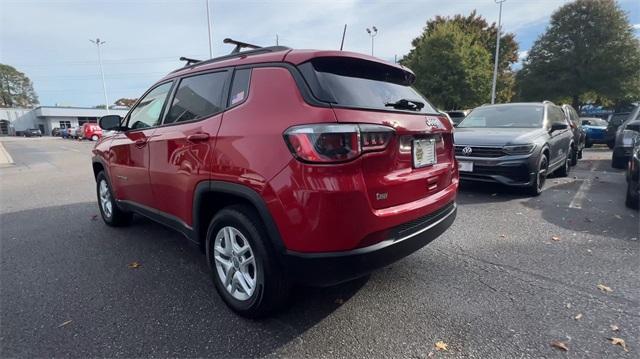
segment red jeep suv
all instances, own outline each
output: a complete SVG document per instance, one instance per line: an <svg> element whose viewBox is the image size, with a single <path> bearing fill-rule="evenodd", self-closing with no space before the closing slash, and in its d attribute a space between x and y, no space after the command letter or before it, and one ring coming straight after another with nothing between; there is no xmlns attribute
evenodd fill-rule
<svg viewBox="0 0 640 359"><path fill-rule="evenodd" d="M264 316L284 304L291 284L330 285L351 280L403 258L435 239L451 225L456 215L456 199L459 177L455 158L451 123L411 86L416 76L408 69L367 55L338 51L295 50L285 47L270 47L239 51L245 44L239 43L233 54L205 61L189 60L186 66L173 72L152 86L137 102L124 119L114 114L100 118L101 127L116 133L99 140L92 153L100 212L106 225L119 226L129 224L134 212L176 229L203 248L218 292L232 310L249 317Z"/></svg>

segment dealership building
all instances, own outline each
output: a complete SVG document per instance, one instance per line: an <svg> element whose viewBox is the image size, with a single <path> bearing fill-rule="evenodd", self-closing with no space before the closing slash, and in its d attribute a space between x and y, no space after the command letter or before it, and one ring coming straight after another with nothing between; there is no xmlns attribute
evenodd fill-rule
<svg viewBox="0 0 640 359"><path fill-rule="evenodd" d="M72 107L41 106L32 109L14 108L0 108L0 135L15 135L27 129L35 128L40 130L45 135L51 135L51 131L55 128L66 128L80 126L85 123L96 123L100 117L107 115L107 110L94 108ZM119 115L124 117L129 109L110 109L108 113Z"/></svg>

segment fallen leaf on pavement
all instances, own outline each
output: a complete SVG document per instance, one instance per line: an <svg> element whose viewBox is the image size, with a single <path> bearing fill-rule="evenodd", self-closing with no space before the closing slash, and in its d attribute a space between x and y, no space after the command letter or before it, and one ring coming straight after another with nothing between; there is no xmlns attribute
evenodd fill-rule
<svg viewBox="0 0 640 359"><path fill-rule="evenodd" d="M583 315L582 313L578 313L574 318L575 320L579 320L581 319Z"/></svg>
<svg viewBox="0 0 640 359"><path fill-rule="evenodd" d="M560 237L556 236L552 236L551 240L552 239L554 241L560 241Z"/></svg>
<svg viewBox="0 0 640 359"><path fill-rule="evenodd" d="M139 262L135 261L133 262L131 262L128 266L128 268L133 269L137 269L142 266L141 265Z"/></svg>
<svg viewBox="0 0 640 359"><path fill-rule="evenodd" d="M335 303L340 305L344 304L344 300L340 298L339 298L334 301Z"/></svg>
<svg viewBox="0 0 640 359"><path fill-rule="evenodd" d="M598 284L597 287L599 289L603 292L612 292L613 290L609 287L605 285L601 284Z"/></svg>
<svg viewBox="0 0 640 359"><path fill-rule="evenodd" d="M98 219L98 215L96 214L94 214L91 218L91 220L96 221Z"/></svg>
<svg viewBox="0 0 640 359"><path fill-rule="evenodd" d="M502 234L501 233L500 238L506 238L506 235Z"/></svg>
<svg viewBox="0 0 640 359"><path fill-rule="evenodd" d="M59 328L65 326L71 323L72 321L73 320L68 320L64 322L57 327Z"/></svg>
<svg viewBox="0 0 640 359"><path fill-rule="evenodd" d="M442 341L439 341L435 343L435 348L439 351L447 351L448 349L448 345Z"/></svg>
<svg viewBox="0 0 640 359"><path fill-rule="evenodd" d="M619 329L619 327L617 325L613 324L611 324L610 327L612 331L618 331Z"/></svg>
<svg viewBox="0 0 640 359"><path fill-rule="evenodd" d="M435 353L432 351L430 351L427 356L429 358L434 357Z"/></svg>
<svg viewBox="0 0 640 359"><path fill-rule="evenodd" d="M490 195L493 197L497 196L497 193L494 193Z"/></svg>
<svg viewBox="0 0 640 359"><path fill-rule="evenodd" d="M613 345L618 345L622 347L625 352L627 352L629 351L626 345L625 340L620 338L614 337L610 338L609 339Z"/></svg>
<svg viewBox="0 0 640 359"><path fill-rule="evenodd" d="M593 220L589 218L585 217L585 221L590 223L594 221Z"/></svg>
<svg viewBox="0 0 640 359"><path fill-rule="evenodd" d="M566 342L563 342L558 340L555 340L551 341L550 345L555 348L563 351L567 351L569 350Z"/></svg>
<svg viewBox="0 0 640 359"><path fill-rule="evenodd" d="M617 214L613 216L618 219L622 219L623 218L619 215Z"/></svg>

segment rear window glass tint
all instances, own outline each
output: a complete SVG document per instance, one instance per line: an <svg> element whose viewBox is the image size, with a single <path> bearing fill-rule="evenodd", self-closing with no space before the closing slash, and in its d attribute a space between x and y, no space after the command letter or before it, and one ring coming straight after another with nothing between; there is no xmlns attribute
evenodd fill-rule
<svg viewBox="0 0 640 359"><path fill-rule="evenodd" d="M176 92L176 94L164 122L165 124L169 123L187 121L205 117L224 110L223 97L223 92L228 73L224 71L193 76L182 79Z"/></svg>
<svg viewBox="0 0 640 359"><path fill-rule="evenodd" d="M309 84L316 98L325 101L348 107L387 110L398 110L384 104L396 102L401 99L414 100L424 103L422 110L410 112L429 113L438 113L428 101L418 92L409 85L415 80L412 74L395 67L375 62L358 59L341 57L326 57L324 58L317 58L300 66L303 75Z"/></svg>
<svg viewBox="0 0 640 359"><path fill-rule="evenodd" d="M515 106L501 105L502 106L480 107L475 109L459 124L458 128L538 128L542 127L544 109L542 105L519 105ZM563 116L561 111L558 108L559 116Z"/></svg>
<svg viewBox="0 0 640 359"><path fill-rule="evenodd" d="M236 71L234 75L233 81L231 87L228 106L232 106L239 103L243 102L248 95L249 86L251 70L249 69L242 69Z"/></svg>

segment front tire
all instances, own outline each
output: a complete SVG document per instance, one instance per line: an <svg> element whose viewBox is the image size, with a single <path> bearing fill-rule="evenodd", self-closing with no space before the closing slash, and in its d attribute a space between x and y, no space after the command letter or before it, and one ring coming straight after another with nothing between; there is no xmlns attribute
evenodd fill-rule
<svg viewBox="0 0 640 359"><path fill-rule="evenodd" d="M280 309L287 301L290 284L275 259L274 254L269 245L269 239L261 220L255 211L250 207L242 205L235 205L226 208L217 213L211 221L207 232L206 243L206 255L216 289L222 298L229 307L240 315L251 318L264 317Z"/></svg>
<svg viewBox="0 0 640 359"><path fill-rule="evenodd" d="M110 185L103 170L96 176L98 204L102 219L107 225L115 227L125 226L131 223L132 217L132 213L124 211L118 207Z"/></svg>
<svg viewBox="0 0 640 359"><path fill-rule="evenodd" d="M571 162L570 157L571 156L572 158L573 154L571 154L573 153L569 154L565 160L564 164L557 170L556 171L556 175L559 177L567 177L569 174Z"/></svg>
<svg viewBox="0 0 640 359"><path fill-rule="evenodd" d="M536 175L532 183L528 189L529 194L533 196L537 196L541 194L543 188L545 183L548 169L548 160L547 155L543 153L540 157L538 163Z"/></svg>
<svg viewBox="0 0 640 359"><path fill-rule="evenodd" d="M640 209L640 194L638 190L637 184L634 189L632 182L628 182L627 187L627 191L626 195L625 204L628 208L635 209L637 210Z"/></svg>
<svg viewBox="0 0 640 359"><path fill-rule="evenodd" d="M612 156L612 167L616 169L624 169L626 166L626 160L625 158L620 156L616 156L615 153Z"/></svg>
<svg viewBox="0 0 640 359"><path fill-rule="evenodd" d="M572 149L570 157L570 166L576 166L578 162L578 160L580 156L578 149L574 148L575 149Z"/></svg>

